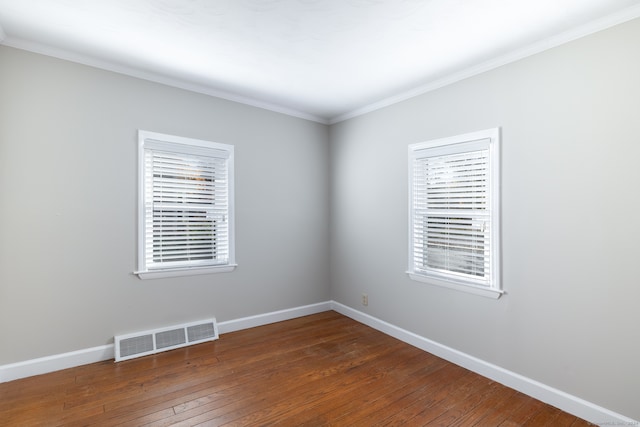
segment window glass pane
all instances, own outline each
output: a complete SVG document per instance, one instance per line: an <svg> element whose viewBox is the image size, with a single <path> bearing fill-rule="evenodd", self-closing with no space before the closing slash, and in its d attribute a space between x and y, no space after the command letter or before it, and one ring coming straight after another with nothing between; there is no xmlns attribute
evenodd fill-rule
<svg viewBox="0 0 640 427"><path fill-rule="evenodd" d="M491 139L481 134L481 138L465 139L468 135L410 146L411 173L410 178L411 190L410 207L411 213L410 242L410 272L457 282L483 286L497 286L494 279L495 257L494 250L497 231L493 225L494 215L492 204L496 195L492 195L492 168L497 162L492 159Z"/></svg>
<svg viewBox="0 0 640 427"><path fill-rule="evenodd" d="M143 164L143 226L141 243L143 247L141 271L226 265L231 262L232 229L231 224L232 192L230 171L231 153L224 150L226 145L196 141L192 146L187 139L157 134L153 134L153 139L141 137Z"/></svg>

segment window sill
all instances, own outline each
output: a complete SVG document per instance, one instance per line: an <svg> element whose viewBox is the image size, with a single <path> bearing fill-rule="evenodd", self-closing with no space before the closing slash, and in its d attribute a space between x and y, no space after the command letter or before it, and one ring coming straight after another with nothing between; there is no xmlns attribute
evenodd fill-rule
<svg viewBox="0 0 640 427"><path fill-rule="evenodd" d="M172 269L144 271L139 271L133 272L142 280L175 277L197 275L231 272L237 267L237 264L229 264L229 265L194 268Z"/></svg>
<svg viewBox="0 0 640 427"><path fill-rule="evenodd" d="M500 298L504 292L504 291L496 289L479 286L468 284L461 284L413 273L411 272L407 272L408 275L412 280L464 292L489 298L496 299Z"/></svg>

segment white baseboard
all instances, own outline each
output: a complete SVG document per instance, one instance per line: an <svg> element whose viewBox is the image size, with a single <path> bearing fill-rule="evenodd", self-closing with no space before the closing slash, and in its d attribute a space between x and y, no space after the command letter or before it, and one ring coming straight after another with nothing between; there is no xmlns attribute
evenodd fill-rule
<svg viewBox="0 0 640 427"><path fill-rule="evenodd" d="M218 323L219 334L223 334L331 310L335 311L402 341L477 373L595 424L604 425L640 425L639 422L582 399L464 353L408 331L342 304L334 301L325 302L278 311ZM114 344L102 346L10 364L0 366L0 383L14 380L114 358Z"/></svg>
<svg viewBox="0 0 640 427"><path fill-rule="evenodd" d="M56 371L91 363L114 359L114 344L102 346L34 359L0 366L0 383ZM325 302L262 314L218 323L218 330L221 334L268 324L331 310L331 301Z"/></svg>
<svg viewBox="0 0 640 427"><path fill-rule="evenodd" d="M590 422L600 425L640 425L639 422L577 397L556 389L534 380L492 364L418 335L337 302L333 301L330 306L335 311L400 340L493 380Z"/></svg>
<svg viewBox="0 0 640 427"><path fill-rule="evenodd" d="M44 357L0 366L0 383L51 372L114 358L114 344L100 346L46 357Z"/></svg>
<svg viewBox="0 0 640 427"><path fill-rule="evenodd" d="M278 322L292 319L322 312L332 310L332 301L325 302L288 309L237 319L218 323L218 329L220 334L228 333L236 331Z"/></svg>

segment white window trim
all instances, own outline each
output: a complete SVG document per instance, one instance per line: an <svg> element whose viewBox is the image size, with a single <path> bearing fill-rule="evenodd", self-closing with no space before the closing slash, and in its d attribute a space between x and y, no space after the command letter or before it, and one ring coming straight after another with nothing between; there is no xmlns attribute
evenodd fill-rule
<svg viewBox="0 0 640 427"><path fill-rule="evenodd" d="M229 272L234 270L237 265L235 261L234 178L234 146L208 141L163 134L149 131L139 130L138 135L138 271L133 272L141 279L152 279ZM145 160L144 153L146 141L161 142L176 144L183 144L191 148L200 147L209 150L222 150L228 157L227 169L228 177L228 248L229 254L227 263L218 265L185 267L177 268L166 268L149 270L145 264L145 211L144 200Z"/></svg>
<svg viewBox="0 0 640 427"><path fill-rule="evenodd" d="M408 202L409 206L408 249L408 269L407 273L410 279L420 282L491 298L497 299L504 293L502 289L500 260L501 256L500 243L500 181L500 127L485 130L408 145L408 177L409 185ZM414 264L413 219L413 163L419 150L431 149L463 143L468 143L489 139L490 176L491 214L491 264L492 278L490 286L478 285L464 279L458 280L448 277L439 277L435 274L427 274L416 271Z"/></svg>

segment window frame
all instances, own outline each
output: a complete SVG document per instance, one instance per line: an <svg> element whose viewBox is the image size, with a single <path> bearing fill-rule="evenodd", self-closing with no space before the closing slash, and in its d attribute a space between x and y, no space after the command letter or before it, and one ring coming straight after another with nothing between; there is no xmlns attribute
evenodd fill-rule
<svg viewBox="0 0 640 427"><path fill-rule="evenodd" d="M500 203L500 128L492 128L484 130L412 144L408 148L408 189L409 220L408 235L408 269L407 273L410 279L421 282L497 299L503 294L501 277L500 248L501 238ZM488 209L490 232L489 255L490 277L486 284L482 284L475 280L469 279L453 272L445 273L432 271L418 270L414 258L414 248L416 244L414 233L414 168L416 159L428 157L426 153L434 155L449 155L455 152L461 153L474 152L473 148L463 148L476 146L488 140L488 162L487 173L489 182L487 188L489 198ZM473 217L473 212L470 208L465 214Z"/></svg>
<svg viewBox="0 0 640 427"><path fill-rule="evenodd" d="M234 180L234 146L232 145L147 131L139 129L138 137L138 270L134 272L140 279L148 279L220 273L233 271L237 265L235 259ZM164 145L171 146L176 153L189 154L200 152L215 158L226 158L227 180L227 208L228 248L228 257L225 263L205 265L184 266L178 267L174 266L149 268L146 262L147 257L146 248L146 219L145 200L146 196L145 181L145 151L155 149L149 146ZM220 156L210 155L219 152ZM184 146L184 153L180 150Z"/></svg>

